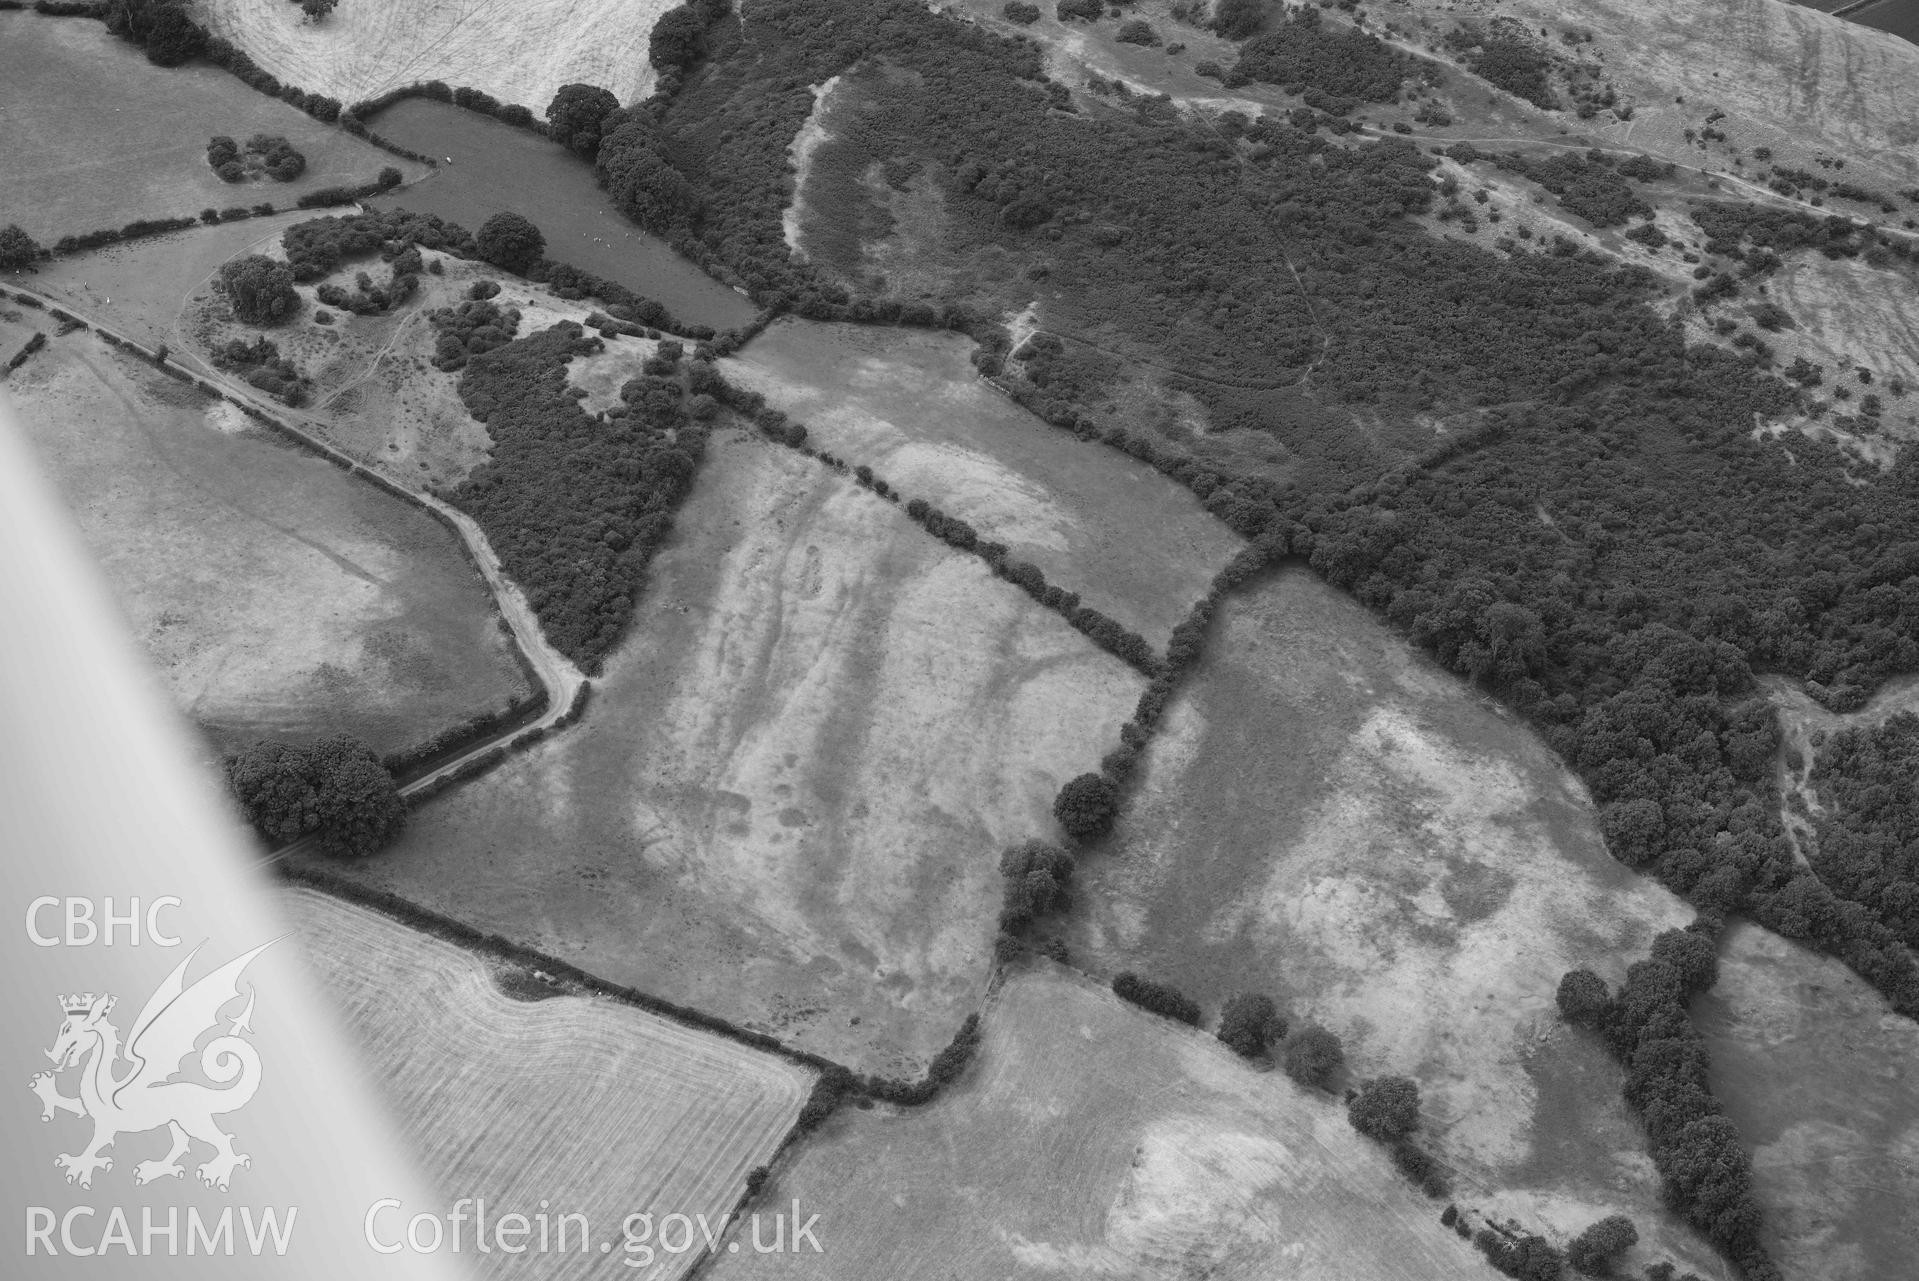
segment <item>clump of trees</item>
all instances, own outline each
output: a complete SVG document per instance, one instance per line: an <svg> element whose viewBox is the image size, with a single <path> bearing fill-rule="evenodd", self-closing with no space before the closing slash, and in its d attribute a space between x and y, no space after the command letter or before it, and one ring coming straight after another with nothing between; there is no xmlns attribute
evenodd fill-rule
<svg viewBox="0 0 1919 1281"><path fill-rule="evenodd" d="M469 258L477 255L472 237L464 229L433 216L392 209L342 216L323 216L289 226L280 239L295 280L305 283L323 279L354 258L379 255L390 260L402 254L406 248L438 250Z"/></svg>
<svg viewBox="0 0 1919 1281"><path fill-rule="evenodd" d="M16 224L9 224L0 229L0 271L17 271L30 266L41 256L42 250L37 242Z"/></svg>
<svg viewBox="0 0 1919 1281"><path fill-rule="evenodd" d="M236 320L256 326L268 326L283 323L297 313L301 305L301 298L294 286L294 274L287 264L255 254L232 260L223 265L219 274L219 285L228 300Z"/></svg>
<svg viewBox="0 0 1919 1281"><path fill-rule="evenodd" d="M249 384L288 405L296 407L305 403L310 392L310 382L292 362L282 357L276 344L263 335L251 342L234 338L212 352L213 363L220 368L241 373Z"/></svg>
<svg viewBox="0 0 1919 1281"><path fill-rule="evenodd" d="M259 133L249 138L243 147L230 136L216 135L209 140L206 154L207 162L222 180L229 183L238 183L262 173L280 182L291 182L302 175L306 167L306 158L282 136Z"/></svg>
<svg viewBox="0 0 1919 1281"><path fill-rule="evenodd" d="M1919 791L1912 783L1919 774L1919 715L1902 711L1877 725L1844 729L1832 735L1817 755L1811 779L1826 802L1817 821L1817 840L1807 854L1819 881L1836 901L1829 909L1807 890L1806 905L1810 914L1863 910L1912 948L1919 948Z"/></svg>
<svg viewBox="0 0 1919 1281"><path fill-rule="evenodd" d="M1157 33L1151 25L1142 19L1129 19L1121 24L1115 34L1115 39L1119 42L1151 47L1159 45L1160 39Z"/></svg>
<svg viewBox="0 0 1919 1281"><path fill-rule="evenodd" d="M588 160L593 160L598 155L604 122L620 105L614 94L603 87L581 83L568 83L559 89L546 110L547 134L554 141Z"/></svg>
<svg viewBox="0 0 1919 1281"><path fill-rule="evenodd" d="M1300 1084L1329 1090L1336 1075L1344 1063L1343 1049L1336 1035L1318 1023L1308 1023L1293 1030L1282 1045L1281 1064L1287 1075Z"/></svg>
<svg viewBox="0 0 1919 1281"><path fill-rule="evenodd" d="M1598 228L1620 225L1635 217L1652 219L1654 209L1626 179L1635 176L1646 182L1647 167L1619 161L1607 153L1593 148L1583 155L1561 151L1544 158L1512 153L1488 153L1464 142L1447 147L1446 154L1463 164L1483 159L1492 161L1497 167L1531 179L1557 196L1560 205ZM1644 157L1633 157L1632 161L1645 161L1654 177L1670 177L1670 166L1662 167Z"/></svg>
<svg viewBox="0 0 1919 1281"><path fill-rule="evenodd" d="M1294 10L1283 24L1243 44L1236 65L1228 71L1226 83L1230 86L1255 81L1280 85L1292 93L1308 94L1307 105L1343 115L1361 102L1397 102L1404 81L1421 73L1421 64L1365 31L1323 22L1319 8L1308 6Z"/></svg>
<svg viewBox="0 0 1919 1281"><path fill-rule="evenodd" d="M605 342L569 320L469 359L458 383L459 394L473 416L485 424L494 447L490 458L449 497L481 523L507 571L523 587L551 643L593 673L625 629L652 555L669 533L673 514L690 487L705 449L706 427L687 413L680 381L648 375L629 383L619 413L604 423L582 409L566 379L566 364L572 357L602 350Z"/></svg>
<svg viewBox="0 0 1919 1281"><path fill-rule="evenodd" d="M1216 33L1228 40L1239 41L1253 36L1264 26L1266 15L1264 0L1219 0L1213 15L1213 27Z"/></svg>
<svg viewBox="0 0 1919 1281"><path fill-rule="evenodd" d="M1065 911L1070 905L1070 887L1075 861L1067 851L1044 841L1031 840L1007 849L1001 856L999 869L1005 882L1004 902L999 919L1000 928L1007 933L1018 933L1037 918Z"/></svg>
<svg viewBox="0 0 1919 1281"><path fill-rule="evenodd" d="M1224 1004L1216 1035L1220 1041L1242 1057L1256 1059L1263 1057L1274 1043L1286 1035L1287 1021L1280 1014L1273 1000L1264 994L1242 993L1229 998Z"/></svg>
<svg viewBox="0 0 1919 1281"><path fill-rule="evenodd" d="M1599 1277L1609 1276L1618 1260L1638 1242L1639 1237L1635 1226L1625 1215L1611 1215L1592 1224L1570 1242L1566 1259L1575 1270L1585 1275Z"/></svg>
<svg viewBox="0 0 1919 1281"><path fill-rule="evenodd" d="M1461 55L1471 71L1489 83L1544 110L1557 110L1560 105L1549 80L1553 62L1551 54L1539 47L1525 28L1510 18L1498 18L1485 27L1470 23L1457 27L1445 37L1446 46Z"/></svg>
<svg viewBox="0 0 1919 1281"><path fill-rule="evenodd" d="M1070 839L1081 844L1095 842L1109 833L1117 816L1119 798L1118 789L1110 779L1101 774L1088 772L1069 780L1057 793L1053 806L1053 814Z"/></svg>
<svg viewBox="0 0 1919 1281"><path fill-rule="evenodd" d="M441 371L454 372L464 369L471 358L504 346L516 336L521 318L518 309L500 306L490 299L498 292L495 282L482 281L475 284L475 296L452 307L436 309L429 317L438 334L433 362ZM484 285L492 285L492 294L481 294L477 291Z"/></svg>
<svg viewBox="0 0 1919 1281"><path fill-rule="evenodd" d="M258 742L225 761L227 784L248 822L272 845L281 845L312 835L328 853L346 857L367 857L388 845L404 827L407 809L392 776L362 740L343 734L302 747L276 742Z"/></svg>
<svg viewBox="0 0 1919 1281"><path fill-rule="evenodd" d="M475 251L482 260L516 274L523 274L544 256L545 244L543 235L529 219L513 211L503 211L488 218L481 226L475 238Z"/></svg>
<svg viewBox="0 0 1919 1281"><path fill-rule="evenodd" d="M1385 1076L1364 1081L1347 1103L1348 1120L1360 1133L1377 1142L1390 1145L1412 1134L1418 1128L1420 1102L1417 1084L1409 1078L1401 1076Z"/></svg>
<svg viewBox="0 0 1919 1281"><path fill-rule="evenodd" d="M1170 986L1146 979L1130 971L1125 971L1116 976L1112 982L1112 989L1120 998L1164 1017L1196 1027L1200 1024L1201 1011L1197 1003Z"/></svg>
<svg viewBox="0 0 1919 1281"><path fill-rule="evenodd" d="M1582 970L1564 976L1556 998L1567 1021L1598 1033L1626 1068L1625 1097L1645 1126L1651 1154L1664 1182L1667 1202L1736 1262L1755 1272L1770 1268L1756 1237L1761 1215L1752 1191L1750 1158L1735 1127L1710 1092L1707 1050L1686 1005L1716 980L1716 919L1704 919L1688 929L1665 931L1655 939L1651 956L1629 966L1625 983L1616 995L1607 992L1602 980Z"/></svg>
<svg viewBox="0 0 1919 1281"><path fill-rule="evenodd" d="M1030 25L1037 22L1042 14L1039 7L1024 0L1007 0L1002 9L1002 16L1008 20L1023 25Z"/></svg>

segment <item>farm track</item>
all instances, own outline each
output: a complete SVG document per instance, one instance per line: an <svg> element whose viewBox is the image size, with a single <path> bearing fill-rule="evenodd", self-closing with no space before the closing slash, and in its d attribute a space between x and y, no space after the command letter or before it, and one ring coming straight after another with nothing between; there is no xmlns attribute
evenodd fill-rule
<svg viewBox="0 0 1919 1281"><path fill-rule="evenodd" d="M238 404L252 407L301 447L439 517L457 533L536 680L547 693L547 706L533 722L512 725L476 743L400 788L403 797L430 794L446 780L509 741L529 732L551 730L567 716L587 678L546 640L534 612L519 589L506 576L496 553L477 523L458 508L429 493L410 488L324 440L325 423L310 414L293 413L187 352L155 362L153 352L121 331L60 301L12 282L9 291L75 317L94 332L107 337L159 367L170 367ZM276 863L311 843L310 836L274 852L266 861Z"/></svg>

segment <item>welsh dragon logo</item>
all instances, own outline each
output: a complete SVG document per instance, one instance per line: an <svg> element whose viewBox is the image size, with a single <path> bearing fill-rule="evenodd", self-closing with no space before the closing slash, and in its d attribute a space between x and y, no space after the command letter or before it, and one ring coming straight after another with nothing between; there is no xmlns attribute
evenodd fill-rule
<svg viewBox="0 0 1919 1281"><path fill-rule="evenodd" d="M155 990L132 1025L123 1048L119 1029L106 1018L117 1002L113 995L86 993L61 998L65 1017L52 1048L46 1052L55 1069L35 1074L29 1086L42 1101L44 1122L63 1112L92 1120L93 1138L81 1152L55 1157L68 1182L89 1188L95 1171L112 1169L114 1160L102 1154L121 1136L167 1127L172 1143L163 1159L139 1161L133 1169L137 1185L185 1174L181 1161L195 1141L213 1146L214 1154L196 1170L200 1181L225 1192L236 1167L251 1165L251 1158L234 1150L233 1138L216 1124L213 1117L236 1111L252 1099L261 1081L258 1051L243 1036L250 1031L255 995L248 984L244 1009L198 1053L199 1070L214 1086L179 1078L202 1036L219 1028L221 1010L240 995L238 977L272 940L186 985L185 973L200 949L195 949ZM78 1066L78 1096L60 1094L56 1077Z"/></svg>

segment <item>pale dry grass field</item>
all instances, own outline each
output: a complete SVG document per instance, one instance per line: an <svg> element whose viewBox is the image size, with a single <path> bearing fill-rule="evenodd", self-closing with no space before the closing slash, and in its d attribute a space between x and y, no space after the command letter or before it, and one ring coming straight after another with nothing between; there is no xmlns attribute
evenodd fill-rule
<svg viewBox="0 0 1919 1281"><path fill-rule="evenodd" d="M313 890L291 889L284 900L322 988L333 998L419 1167L447 1205L462 1197L485 1198L490 1219L510 1213L583 1213L592 1237L583 1251L481 1255L463 1242L476 1275L551 1279L615 1274L658 1281L684 1275L698 1253L657 1254L650 1267L627 1267L621 1225L630 1213L702 1215L717 1226L737 1202L749 1170L768 1161L788 1133L812 1084L813 1073L782 1059L609 1000L572 995L525 1001L503 993L485 960L391 919ZM384 1224L396 1237L406 1218L395 1213ZM616 1265L599 1248L610 1240Z"/></svg>
<svg viewBox="0 0 1919 1281"><path fill-rule="evenodd" d="M1064 780L1098 765L1144 681L971 558L931 538L885 502L801 455L732 427L718 429L672 540L655 559L630 635L612 657L582 724L418 810L401 842L354 873L488 930L501 932L616 981L761 1029L865 1071L916 1077L984 992L1002 889L995 862L1003 846L1054 830L1049 805Z"/></svg>
<svg viewBox="0 0 1919 1281"><path fill-rule="evenodd" d="M1084 603L1113 617L1160 650L1214 575L1245 544L1203 507L1191 492L1134 458L1048 425L980 379L968 360L974 345L960 335L912 329L782 320L721 365L726 377L757 392L808 428L810 442L854 464L867 464L908 498L923 498L1039 567L1050 582L1080 594Z"/></svg>
<svg viewBox="0 0 1919 1281"><path fill-rule="evenodd" d="M1919 1092L1913 1077L1919 1062L1919 1026L1890 1012L1883 1000L1839 962L1822 957L1750 924L1735 923L1722 946L1718 984L1696 1007L1711 1055L1713 1088L1753 1149L1755 1190L1764 1210L1766 1245L1787 1276L1799 1281L1867 1281L1909 1274L1919 1250L1919 1123Z"/></svg>
<svg viewBox="0 0 1919 1281"><path fill-rule="evenodd" d="M1084 859L1068 938L1073 954L1108 974L1129 968L1172 983L1213 1012L1235 991L1267 991L1295 1016L1322 1022L1343 1039L1354 1079L1386 1072L1415 1077L1441 1151L1467 1175L1461 1201L1568 1234L1611 1212L1627 1212L1665 1255L1709 1267L1712 1256L1683 1224L1663 1211L1641 1133L1620 1099L1621 1073L1594 1039L1569 1031L1558 1018L1553 994L1564 971L1586 965L1616 982L1659 932L1691 919L1680 900L1608 856L1583 789L1545 745L1497 706L1425 660L1360 606L1301 570L1287 570L1230 599L1214 626L1207 656L1171 708L1111 848Z"/></svg>
<svg viewBox="0 0 1919 1281"><path fill-rule="evenodd" d="M805 1277L876 1281L919 1276L965 1281L1048 1277L1151 1281L1187 1277L1234 1281L1477 1281L1489 1273L1478 1253L1438 1222L1443 1203L1427 1200L1394 1169L1385 1151L1354 1132L1333 1096L1303 1091L1278 1072L1254 1070L1211 1038L1127 1006L1079 976L1046 964L1013 977L983 1013L984 1042L969 1072L928 1107L842 1112L782 1163L761 1201L817 1215L821 1252L759 1254L739 1228L708 1274L717 1281Z"/></svg>
<svg viewBox="0 0 1919 1281"><path fill-rule="evenodd" d="M673 0L344 0L320 25L306 22L299 7L280 0L196 0L198 16L209 29L247 51L262 67L285 81L350 102L372 97L388 89L430 79L480 89L505 102L522 104L541 114L561 85L579 81L609 88L624 104L646 96L655 76L647 57L649 31Z"/></svg>
<svg viewBox="0 0 1919 1281"><path fill-rule="evenodd" d="M70 506L131 627L180 707L227 749L260 735L305 738L341 730L360 734L379 752L397 751L528 690L485 588L451 532L411 506L267 435L231 406L164 376L81 332L54 341L8 380L7 390L45 469Z"/></svg>

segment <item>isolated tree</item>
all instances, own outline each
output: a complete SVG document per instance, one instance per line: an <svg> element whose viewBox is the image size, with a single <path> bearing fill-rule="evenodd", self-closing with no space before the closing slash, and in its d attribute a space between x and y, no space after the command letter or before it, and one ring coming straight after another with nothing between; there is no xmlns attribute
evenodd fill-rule
<svg viewBox="0 0 1919 1281"><path fill-rule="evenodd" d="M1224 1005L1217 1034L1219 1040L1241 1056L1250 1059L1262 1056L1274 1041L1285 1035L1286 1025L1271 998L1263 994L1243 993L1232 997Z"/></svg>
<svg viewBox="0 0 1919 1281"><path fill-rule="evenodd" d="M384 190L388 190L401 184L404 178L402 171L395 166L384 166L377 175L377 185Z"/></svg>
<svg viewBox="0 0 1919 1281"><path fill-rule="evenodd" d="M657 71L684 70L698 60L704 53L708 18L703 8L692 4L683 4L665 11L654 24L649 37L649 62Z"/></svg>
<svg viewBox="0 0 1919 1281"><path fill-rule="evenodd" d="M589 160L595 158L599 149L604 121L609 114L619 108L619 101L608 89L584 83L569 83L560 88L546 110L549 135L554 141Z"/></svg>
<svg viewBox="0 0 1919 1281"><path fill-rule="evenodd" d="M41 251L40 247L18 224L9 224L0 230L0 271L15 271L28 266L37 259Z"/></svg>
<svg viewBox="0 0 1919 1281"><path fill-rule="evenodd" d="M338 0L299 0L300 5L306 17L310 22L318 24L337 7Z"/></svg>
<svg viewBox="0 0 1919 1281"><path fill-rule="evenodd" d="M310 751L313 775L318 779L316 802L319 818L317 833L321 846L330 853L348 857L365 857L387 846L405 825L406 807L393 777L363 742L348 735L318 742Z"/></svg>
<svg viewBox="0 0 1919 1281"><path fill-rule="evenodd" d="M1630 1219L1622 1215L1612 1215L1593 1224L1573 1240L1568 1247L1568 1261L1575 1270L1589 1276L1607 1276L1620 1256L1638 1242L1638 1232Z"/></svg>
<svg viewBox="0 0 1919 1281"><path fill-rule="evenodd" d="M1220 0L1214 12L1213 26L1217 34L1229 40L1243 40L1255 34L1264 23L1266 15L1263 0Z"/></svg>
<svg viewBox="0 0 1919 1281"><path fill-rule="evenodd" d="M1388 1076L1365 1081L1348 1104L1349 1122L1362 1134L1379 1142L1390 1144L1409 1135L1417 1128L1419 1120L1419 1096L1416 1083L1406 1077Z"/></svg>
<svg viewBox="0 0 1919 1281"><path fill-rule="evenodd" d="M1078 842L1085 843L1098 840L1109 832L1117 815L1118 803L1117 789L1109 779L1098 773L1086 773L1072 779L1062 787L1054 802L1053 813L1070 838Z"/></svg>
<svg viewBox="0 0 1919 1281"><path fill-rule="evenodd" d="M286 264L258 255L249 255L226 263L221 269L220 282L237 318L245 323L262 326L282 323L297 312L302 300L295 289L292 271Z"/></svg>
<svg viewBox="0 0 1919 1281"><path fill-rule="evenodd" d="M535 264L545 252L544 236L530 220L513 211L504 211L490 217L480 228L475 240L477 252L482 259L505 270L520 274Z"/></svg>
<svg viewBox="0 0 1919 1281"><path fill-rule="evenodd" d="M1319 1088L1328 1088L1333 1077L1343 1063L1343 1050L1338 1039L1332 1032L1317 1024L1308 1024L1293 1032L1285 1041L1282 1052L1282 1064L1288 1075L1297 1082Z"/></svg>
<svg viewBox="0 0 1919 1281"><path fill-rule="evenodd" d="M226 761L225 771L229 788L249 822L269 843L278 845L300 838L317 827L319 820L318 794L309 775L310 762L304 750L282 743L258 741Z"/></svg>
<svg viewBox="0 0 1919 1281"><path fill-rule="evenodd" d="M1572 1025L1596 1030L1601 1027L1609 1015L1612 1007L1612 999L1605 982L1590 970L1576 969L1563 975L1557 990L1557 1003L1562 1017Z"/></svg>

